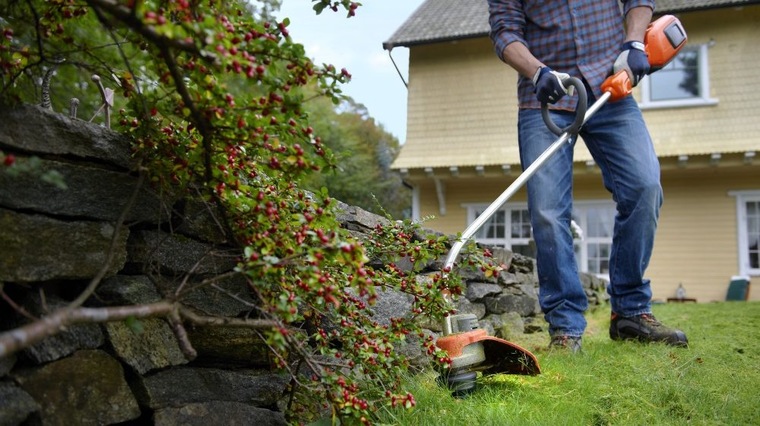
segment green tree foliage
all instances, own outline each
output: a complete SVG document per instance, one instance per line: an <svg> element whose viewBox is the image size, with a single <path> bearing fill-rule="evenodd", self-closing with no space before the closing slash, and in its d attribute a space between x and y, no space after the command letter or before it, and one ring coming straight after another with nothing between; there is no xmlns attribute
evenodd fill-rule
<svg viewBox="0 0 760 426"><path fill-rule="evenodd" d="M366 108L349 98L342 101L337 111L326 99L320 98L306 103L306 107L312 118L311 122L317 134L321 135L323 143L335 154L334 166L326 169L321 173L310 176L305 185L311 188L327 187L331 196L345 202L379 214L386 212L392 217L399 218L409 217L410 201L411 195L399 176L390 170L391 163L397 154L399 147L397 139L371 118Z"/></svg>
<svg viewBox="0 0 760 426"><path fill-rule="evenodd" d="M451 310L442 294L462 292L455 274L428 273L430 263L444 254L449 244L445 237L425 236L418 226L406 221L377 228L367 241L356 241L336 222L334 195L372 208L372 200L360 198L369 193L399 195L398 185L391 184L386 170L396 148L395 141L371 120L360 105L348 103L343 113L329 113L330 105L340 103L340 86L351 78L347 71L314 64L289 36L288 19L276 21L270 12L277 2L122 0L10 0L0 7L0 95L5 102L40 103L39 81L56 65L58 74L53 81L53 109L65 112L70 96L81 99L80 118L89 119L101 104L91 77L94 73L116 93L114 127L131 138L134 158L153 186L182 197L198 194L215 208L230 240L240 249L236 272L246 278L260 305L250 316L277 322L267 333L275 367L292 372L294 392L329 406L336 420L370 423L374 409L383 403L395 407L413 407L413 395L398 392L398 378L409 366L397 348L411 336L424 336L416 319L422 313L436 322ZM412 315L379 325L370 314L379 288L403 291L413 298ZM348 1L312 0L315 12L345 10L348 16L355 15L358 4ZM426 337L419 342L426 353L445 363L447 357ZM303 101L315 92L323 98L310 115ZM293 404L294 418L305 419L314 411L294 412L304 404ZM336 195L323 191L308 192L303 188L326 186ZM342 166L350 180L337 185ZM6 154L3 167L14 167ZM321 173L336 168L338 174ZM395 266L403 260L407 268Z"/></svg>

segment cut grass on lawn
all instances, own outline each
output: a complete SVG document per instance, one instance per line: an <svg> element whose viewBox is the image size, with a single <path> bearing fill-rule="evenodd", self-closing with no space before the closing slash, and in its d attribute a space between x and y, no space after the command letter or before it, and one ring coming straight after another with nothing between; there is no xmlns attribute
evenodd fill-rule
<svg viewBox="0 0 760 426"><path fill-rule="evenodd" d="M524 342L515 338L514 342L534 352L540 362L542 374L535 376L495 375L478 378L478 389L467 398L453 399L447 390L436 384L436 372L429 371L409 378L405 389L413 394L418 404L410 410L382 410L379 424L396 425L464 426L489 425L760 425L760 302L721 302L705 304L670 304L654 306L654 313L664 324L682 329L689 338L689 348L674 348L665 345L610 341L608 334L609 311L601 308L588 315L589 327L583 341L583 352L575 356L563 351L543 351L549 336L525 336Z"/></svg>

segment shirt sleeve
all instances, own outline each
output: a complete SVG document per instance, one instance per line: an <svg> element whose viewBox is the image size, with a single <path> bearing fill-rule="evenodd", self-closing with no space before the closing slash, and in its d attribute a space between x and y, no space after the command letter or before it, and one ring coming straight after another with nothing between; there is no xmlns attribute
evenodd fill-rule
<svg viewBox="0 0 760 426"><path fill-rule="evenodd" d="M655 7L655 0L621 0L624 6L624 15L627 14L630 9L637 7L649 7L654 13Z"/></svg>
<svg viewBox="0 0 760 426"><path fill-rule="evenodd" d="M519 42L527 46L527 44L524 38L525 16L522 5L522 1L510 0L488 0L489 12L490 37L493 43L496 54L504 62L503 51L508 45L515 42Z"/></svg>

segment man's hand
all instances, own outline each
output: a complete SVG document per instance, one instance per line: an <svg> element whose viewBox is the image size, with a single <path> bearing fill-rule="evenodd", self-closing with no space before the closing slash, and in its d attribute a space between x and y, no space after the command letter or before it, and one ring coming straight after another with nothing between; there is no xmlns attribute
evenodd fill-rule
<svg viewBox="0 0 760 426"><path fill-rule="evenodd" d="M613 74L617 74L621 69L626 71L633 86L637 85L645 75L649 73L650 67L647 54L644 49L644 44L636 41L630 41L623 43L621 47L622 51L617 58L613 67Z"/></svg>
<svg viewBox="0 0 760 426"><path fill-rule="evenodd" d="M562 81L570 77L569 74L557 72L548 67L542 67L534 74L533 81L537 98L540 102L554 104L567 94L572 96L574 87L570 85L569 89L564 86Z"/></svg>

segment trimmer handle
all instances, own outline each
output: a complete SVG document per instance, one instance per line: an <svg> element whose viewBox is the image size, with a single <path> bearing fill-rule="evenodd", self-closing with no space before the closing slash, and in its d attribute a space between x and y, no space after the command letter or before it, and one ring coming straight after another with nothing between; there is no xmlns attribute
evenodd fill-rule
<svg viewBox="0 0 760 426"><path fill-rule="evenodd" d="M583 124L588 104L587 97L587 93L584 85L581 80L575 77L570 77L563 80L562 83L565 87L573 86L578 95L578 101L576 105L575 119L568 127L561 128L554 123L549 114L548 106L546 102L542 102L541 106L543 119L550 131L559 136L564 133L573 134L577 134Z"/></svg>
<svg viewBox="0 0 760 426"><path fill-rule="evenodd" d="M610 76L603 82L601 88L603 93L610 93L610 100L614 102L622 99L631 94L633 90L633 85L626 70L621 70Z"/></svg>
<svg viewBox="0 0 760 426"><path fill-rule="evenodd" d="M687 35L682 23L673 15L664 15L649 24L645 34L644 44L650 66L649 75L663 68L674 59L687 42ZM607 78L602 85L602 91L610 93L610 101L616 101L624 98L632 93L633 85L627 73L623 69Z"/></svg>

